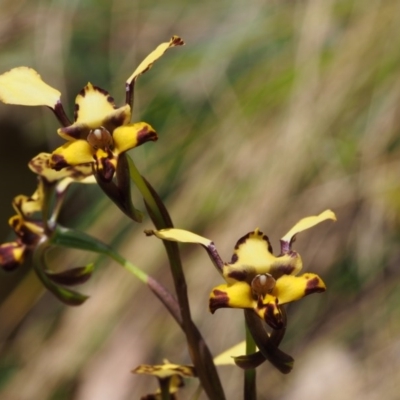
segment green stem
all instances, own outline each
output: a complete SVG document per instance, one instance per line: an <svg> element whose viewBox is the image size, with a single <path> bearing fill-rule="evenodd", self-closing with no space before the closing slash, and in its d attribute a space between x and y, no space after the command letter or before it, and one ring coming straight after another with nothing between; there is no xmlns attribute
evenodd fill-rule
<svg viewBox="0 0 400 400"><path fill-rule="evenodd" d="M117 253L113 248L90 236L83 232L63 227L58 225L53 234L50 240L50 244L89 251L108 256L119 264L136 277L142 282L146 284L165 306L177 323L182 327L182 318L178 302L168 290L155 279Z"/></svg>
<svg viewBox="0 0 400 400"><path fill-rule="evenodd" d="M210 351L206 343L194 322L192 321L187 291L187 287L177 243L171 242L163 241L169 261L179 304L182 318L183 329L185 333L189 348L189 352L197 373L206 393L211 400L222 400L226 398ZM143 197L150 216L157 229L174 227L167 210L158 195L151 186L140 174L130 157L127 156L131 178L137 186Z"/></svg>
<svg viewBox="0 0 400 400"><path fill-rule="evenodd" d="M256 391L256 369L245 369L244 372L244 400L256 400L257 396ZM250 332L246 322L246 355L252 354L256 352L256 345L254 340Z"/></svg>

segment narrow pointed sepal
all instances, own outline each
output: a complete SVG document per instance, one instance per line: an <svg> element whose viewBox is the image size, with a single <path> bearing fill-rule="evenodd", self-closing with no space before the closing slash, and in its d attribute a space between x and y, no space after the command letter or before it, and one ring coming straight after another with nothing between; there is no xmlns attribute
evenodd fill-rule
<svg viewBox="0 0 400 400"><path fill-rule="evenodd" d="M277 347L273 340L271 340L263 325L263 323L252 310L244 310L246 322L249 330L257 346L264 357L282 373L285 374L289 373L293 369L294 359L289 355L285 353ZM253 357L259 357L258 355Z"/></svg>
<svg viewBox="0 0 400 400"><path fill-rule="evenodd" d="M78 267L59 272L45 271L45 272L49 279L53 281L54 283L62 285L71 286L82 284L88 281L92 275L94 268L94 264L89 264L83 267Z"/></svg>
<svg viewBox="0 0 400 400"><path fill-rule="evenodd" d="M161 44L142 61L133 73L126 82L128 86L133 82L142 74L149 70L153 66L154 62L158 60L168 49L177 46L185 45L183 41L179 36L173 36L170 41Z"/></svg>
<svg viewBox="0 0 400 400"><path fill-rule="evenodd" d="M303 231L311 228L320 223L329 219L335 221L337 220L335 213L330 210L325 210L325 211L316 216L312 216L308 217L302 219L298 222L281 238L281 251L283 255L291 250L291 246L295 239L297 234Z"/></svg>

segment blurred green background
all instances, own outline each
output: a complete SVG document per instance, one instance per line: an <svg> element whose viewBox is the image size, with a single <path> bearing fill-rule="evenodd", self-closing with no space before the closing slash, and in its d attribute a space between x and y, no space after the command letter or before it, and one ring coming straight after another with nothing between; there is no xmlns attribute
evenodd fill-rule
<svg viewBox="0 0 400 400"><path fill-rule="evenodd" d="M139 147L132 154L140 169L164 197L177 227L188 229L213 239L224 259L229 260L236 240L257 226L269 236L277 252L280 238L300 218L331 208L337 213L338 223L327 222L299 235L295 248L302 254L305 269L320 274L329 286L325 294L311 296L289 307L289 330L281 347L297 359L292 374L283 377L266 362L258 369L259 399L309 400L352 399L397 399L400 388L400 248L400 156L400 2L393 0L216 1L186 2L175 0L156 1L0 0L0 73L23 64L37 69L45 81L62 91L64 107L71 113L76 93L89 81L110 91L120 106L124 100L124 82L144 57L160 43L178 33L186 42L186 46L170 50L136 85L134 119L149 122L159 132L159 141ZM160 363L164 357L181 364L189 361L182 334L149 291L114 263L80 251L55 251L52 264L61 269L97 260L98 272L81 290L92 297L80 308L67 308L43 290L27 264L13 274L0 274L0 398L8 400L123 400L139 398L157 385L151 378L131 375L130 370L142 363ZM40 151L49 151L64 141L56 135L57 122L48 109L0 105L2 185L0 201L0 233L3 241L11 239L7 221L12 214L11 201L15 195L33 193L36 180L25 164ZM144 237L142 230L152 228L149 219L134 227L105 197L97 187L81 186L71 192L60 222L86 231L118 247L123 255L172 288L162 244L157 239ZM207 311L208 295L213 286L222 283L201 247L182 246L193 316L215 355L245 338L241 311L220 309L214 316ZM241 399L242 371L233 367L219 368L228 399ZM182 398L188 398L196 386L191 384ZM133 192L139 206L143 209L138 192Z"/></svg>

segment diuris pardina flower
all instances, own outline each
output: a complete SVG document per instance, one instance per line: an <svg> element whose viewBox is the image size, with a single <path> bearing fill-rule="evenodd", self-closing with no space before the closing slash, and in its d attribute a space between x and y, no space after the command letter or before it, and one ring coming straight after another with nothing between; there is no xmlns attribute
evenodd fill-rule
<svg viewBox="0 0 400 400"><path fill-rule="evenodd" d="M211 240L181 229L169 229L146 231L147 235L154 235L161 239L186 243L197 243L202 245L206 250L215 266L226 282L212 289L209 299L209 309L213 313L220 308L235 308L244 309L247 323L254 339L262 354L260 358L256 353L242 364L257 365L267 358L283 373L288 373L292 369L293 359L276 348L283 337L286 324L285 314L282 305L298 300L310 294L326 291L326 287L322 279L318 275L308 272L296 277L302 268L302 260L300 256L292 247L297 234L318 224L328 219L336 220L335 214L331 210L326 210L317 216L313 216L302 219L281 239L281 250L278 256L273 255L271 244L267 236L262 233L258 228L239 239L235 246L233 255L230 262L223 262L214 244ZM262 320L273 328L273 332L269 337L262 325Z"/></svg>
<svg viewBox="0 0 400 400"><path fill-rule="evenodd" d="M73 285L83 283L90 278L94 265L74 268L61 272L54 272L48 269L46 261L46 252L53 247L52 237L57 227L57 218L66 192L70 184L74 182L87 183L95 183L91 166L86 164L66 168L61 171L55 171L49 167L50 153L41 153L30 161L28 167L38 175L38 187L32 196L19 195L14 198L12 205L17 214L9 219L9 223L17 237L14 241L0 245L0 265L5 271L10 271L22 264L27 256L32 256L34 268L39 278L48 289L62 301L68 304L79 305L88 297L69 290L58 285ZM53 208L52 203L53 193L54 197Z"/></svg>
<svg viewBox="0 0 400 400"><path fill-rule="evenodd" d="M154 393L141 397L142 400L162 400L163 396L162 392L164 389L168 391L170 400L177 399L176 394L180 388L184 386L183 378L191 378L197 376L194 367L190 365L185 365L171 364L168 360L164 360L164 364L160 365L141 365L134 369L131 373L150 375L155 376L159 381L160 388Z"/></svg>
<svg viewBox="0 0 400 400"><path fill-rule="evenodd" d="M76 97L75 105L74 122L71 124L63 109L60 98L61 93L44 82L36 71L27 67L18 67L0 75L0 100L5 103L18 105L35 106L43 105L51 108L63 126L58 130L58 134L68 142L51 153L50 166L57 170L69 167L88 163L92 163L97 177L106 182L111 181L117 168L118 159L123 153L148 141L157 141L157 134L151 126L144 122L130 123L133 103L134 86L138 77L151 68L154 62L163 55L168 48L185 44L179 37L175 36L168 42L160 45L146 57L126 82L126 104L119 108L115 105L114 100L107 91L94 85L89 82Z"/></svg>

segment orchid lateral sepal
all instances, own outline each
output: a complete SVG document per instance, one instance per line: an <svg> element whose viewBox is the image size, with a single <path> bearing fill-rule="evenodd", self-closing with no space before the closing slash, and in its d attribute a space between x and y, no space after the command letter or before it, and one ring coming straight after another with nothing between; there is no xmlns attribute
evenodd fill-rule
<svg viewBox="0 0 400 400"><path fill-rule="evenodd" d="M37 275L45 287L54 295L61 301L66 304L72 306L78 306L84 303L88 298L88 296L82 294L63 287L53 282L48 276L45 271L47 270L46 261L46 253L50 248L50 246L47 239L41 241L34 251L32 259L33 261L33 266Z"/></svg>
<svg viewBox="0 0 400 400"><path fill-rule="evenodd" d="M294 359L279 349L275 343L271 340L264 327L262 320L257 317L255 313L250 310L244 310L246 322L249 330L256 344L263 356L275 366L278 370L284 374L291 372L294 363Z"/></svg>

